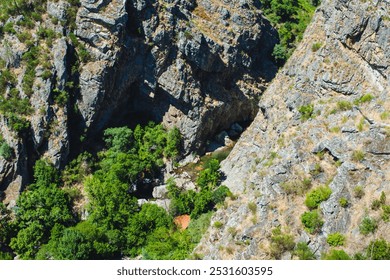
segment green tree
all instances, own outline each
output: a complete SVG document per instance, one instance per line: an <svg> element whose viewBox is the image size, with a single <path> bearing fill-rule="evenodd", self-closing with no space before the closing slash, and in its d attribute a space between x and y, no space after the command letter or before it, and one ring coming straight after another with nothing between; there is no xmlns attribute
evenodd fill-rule
<svg viewBox="0 0 390 280"><path fill-rule="evenodd" d="M367 216L368 217L364 217L359 227L360 233L364 235L367 235L374 232L377 228L377 224L376 220L372 218Z"/></svg>
<svg viewBox="0 0 390 280"><path fill-rule="evenodd" d="M190 235L185 231L181 232L172 230L164 227L160 227L148 236L147 241L147 245L143 249L142 255L144 259L167 260L176 260L185 259L192 250L193 248Z"/></svg>
<svg viewBox="0 0 390 280"><path fill-rule="evenodd" d="M305 242L298 242L294 250L294 255L295 255L301 260L314 260L316 259L314 254L309 247Z"/></svg>
<svg viewBox="0 0 390 280"><path fill-rule="evenodd" d="M133 134L132 130L126 127L118 127L116 128L109 128L104 131L104 139L107 146L111 151L116 152L127 152L130 148L133 141Z"/></svg>
<svg viewBox="0 0 390 280"><path fill-rule="evenodd" d="M22 229L18 232L17 236L11 239L10 246L22 259L34 259L35 255L38 251L41 245L44 238L44 228L39 222L35 221L31 221L31 223L26 227Z"/></svg>
<svg viewBox="0 0 390 280"><path fill-rule="evenodd" d="M319 1L299 0L260 0L264 13L274 27L278 30L280 43L275 45L273 55L276 61L279 65L283 64L287 58L291 55L297 44L301 40L306 27L309 23L316 7Z"/></svg>
<svg viewBox="0 0 390 280"><path fill-rule="evenodd" d="M0 156L7 160L9 160L13 157L14 153L12 148L5 142L0 141Z"/></svg>
<svg viewBox="0 0 390 280"><path fill-rule="evenodd" d="M136 256L142 252L142 247L144 247L147 241L147 237L154 231L158 228L166 228L168 229L173 227L173 221L171 216L162 208L156 205L147 203L142 206L141 210L130 219L128 225L125 230L126 234L127 242L127 249L124 251L131 256Z"/></svg>
<svg viewBox="0 0 390 280"><path fill-rule="evenodd" d="M17 231L16 237L12 238L10 245L12 249L24 258L34 258L40 247L49 240L51 230L57 224L65 225L69 226L75 223L76 220L72 213L69 196L56 185L59 181L59 176L57 170L45 161L38 160L34 168L34 184L30 185L19 197L16 202L15 219L14 223Z"/></svg>
<svg viewBox="0 0 390 280"><path fill-rule="evenodd" d="M307 212L306 212L302 214L301 219L302 222L305 227L305 228L309 233L313 234L320 231L321 228L324 222L323 221L321 218L319 213L315 210Z"/></svg>
<svg viewBox="0 0 390 280"><path fill-rule="evenodd" d="M221 175L219 171L220 165L218 160L216 159L211 159L206 165L204 170L202 170L199 174L197 181L197 185L202 189L207 189L211 190L217 186L220 181Z"/></svg>
<svg viewBox="0 0 390 280"><path fill-rule="evenodd" d="M177 129L176 127L167 132L168 133L166 138L167 140L166 145L164 149L164 155L169 158L174 158L178 156L179 152L180 145L181 139L181 135L179 129Z"/></svg>
<svg viewBox="0 0 390 280"><path fill-rule="evenodd" d="M369 245L366 250L366 255L368 259L377 260L390 260L390 243L383 239L381 239L377 240L371 241Z"/></svg>
<svg viewBox="0 0 390 280"><path fill-rule="evenodd" d="M62 235L59 239L55 239L53 243L50 245L52 249L52 258L59 260L83 260L90 259L93 252L93 243L87 239L87 237L81 232L75 228L70 227L64 230Z"/></svg>
<svg viewBox="0 0 390 280"><path fill-rule="evenodd" d="M51 164L44 160L37 160L34 166L34 188L37 187L46 187L52 184L57 185L59 184L59 174L58 170L54 168Z"/></svg>
<svg viewBox="0 0 390 280"><path fill-rule="evenodd" d="M87 178L85 184L89 199L90 200L89 205L90 217L91 221L98 223L103 227L107 229L123 229L127 224L128 219L135 213L138 207L137 200L129 192L129 188L128 184L122 182L116 178L115 174L109 173L103 178L104 174Z"/></svg>

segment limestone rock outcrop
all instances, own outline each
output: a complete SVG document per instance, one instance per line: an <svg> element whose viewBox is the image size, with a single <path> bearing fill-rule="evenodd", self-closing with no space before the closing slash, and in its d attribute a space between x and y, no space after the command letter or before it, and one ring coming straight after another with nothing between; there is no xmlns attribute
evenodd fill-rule
<svg viewBox="0 0 390 280"><path fill-rule="evenodd" d="M152 120L161 122L169 128L175 126L179 128L183 136L184 148L186 154L204 149L206 140L236 122L253 120L257 112L256 101L278 70L270 55L277 40L277 33L261 15L257 1L191 1L171 0L167 1L133 0L80 0L80 7L72 6L66 0L52 1L48 0L45 14L27 32L40 50L40 59L29 94L22 90L26 71L26 63L22 56L31 49L18 33L26 33L24 28L17 24L24 16L12 17L7 21L14 24L17 33L4 33L1 38L0 57L18 78L16 87L23 99L28 97L33 111L26 117L31 125L21 138L9 129L6 116L0 116L2 136L15 152L11 161L0 159L0 190L6 192L6 203L14 200L23 187L31 181L34 162L43 156L61 168L83 147L88 148L96 143L95 139L103 129L110 126L133 125ZM55 33L50 40L45 39L45 30L51 30ZM11 188L13 195L7 195Z"/></svg>
<svg viewBox="0 0 390 280"><path fill-rule="evenodd" d="M305 242L318 257L329 249L326 239L330 233L341 232L346 238L347 245L342 248L352 255L365 249L370 241L376 238L389 239L390 226L380 218L380 211L371 209L372 200L378 199L382 192L390 196L390 152L389 148L390 138L390 27L389 14L390 5L388 1L324 1L306 31L302 42L284 67L275 78L259 102L259 113L251 125L244 133L229 156L222 164L222 169L227 177L224 182L239 198L227 202L224 208L220 209L212 219L212 223L218 221L225 226L218 229L211 227L196 251L207 259L270 259L270 238L272 230L279 226L285 231L293 235L296 242ZM318 211L324 223L316 233L310 234L305 230L300 218L303 213L310 210L305 206L305 195L308 187L313 189L324 185L329 186L332 191L330 198L320 204ZM375 233L367 236L359 233L359 225L366 215L376 220L379 226ZM257 205L253 214L248 208L248 202ZM364 195L357 194L358 188L363 189ZM292 258L287 254L282 258Z"/></svg>

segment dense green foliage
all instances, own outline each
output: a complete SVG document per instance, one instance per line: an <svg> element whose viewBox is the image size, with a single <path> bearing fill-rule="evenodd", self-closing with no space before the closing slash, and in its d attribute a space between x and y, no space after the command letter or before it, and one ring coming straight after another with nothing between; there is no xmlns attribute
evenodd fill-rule
<svg viewBox="0 0 390 280"><path fill-rule="evenodd" d="M390 221L390 205L382 205L382 213L381 217L383 221L388 222Z"/></svg>
<svg viewBox="0 0 390 280"><path fill-rule="evenodd" d="M0 248L1 248L3 244L7 244L9 242L9 238L11 234L12 228L10 223L11 219L10 214L11 214L10 210L7 209L1 201L0 203Z"/></svg>
<svg viewBox="0 0 390 280"><path fill-rule="evenodd" d="M0 135L0 157L2 157L7 160L10 160L13 156L13 150L7 143L3 138L1 134Z"/></svg>
<svg viewBox="0 0 390 280"><path fill-rule="evenodd" d="M16 255L23 259L116 259L140 256L145 259L182 259L187 258L198 242L210 223L211 211L217 203L221 203L229 192L227 188L219 185L220 176L218 160L211 160L199 175L199 191L183 192L172 183L171 195L175 196L177 200L173 204L179 204L179 195L184 197L183 202L188 204L184 213L190 214L192 218L188 229L180 230L174 222L174 215L183 214L175 211L169 212L154 204L145 203L140 207L133 191L145 179L154 179L159 173L164 164L163 158L175 160L179 153L180 135L177 128L167 132L161 125L150 123L145 127L138 126L133 130L126 127L111 128L104 131L106 149L100 152L95 160L89 153L83 153L69 164L61 174L51 165L43 160L37 160L34 169L34 182L20 195L15 208L15 220L10 220L10 212L1 204L0 259L10 259L14 257L2 248L11 248ZM74 210L73 200L82 197L75 185L85 185L88 201L87 207L88 215L82 222Z"/></svg>
<svg viewBox="0 0 390 280"><path fill-rule="evenodd" d="M14 74L8 69L0 69L0 113L6 117L8 126L12 129L18 133L22 133L29 127L29 123L26 119L26 116L30 114L32 111L28 98L21 98L19 91L16 87L16 78ZM7 95L5 94L8 87L9 91Z"/></svg>
<svg viewBox="0 0 390 280"><path fill-rule="evenodd" d="M320 215L317 210L313 210L313 211L306 212L302 214L301 219L301 221L307 231L312 234L319 232L324 222L323 221L320 216Z"/></svg>
<svg viewBox="0 0 390 280"><path fill-rule="evenodd" d="M45 161L40 160L35 164L34 173L35 183L29 186L28 189L21 194L17 201L17 209L15 210L16 218L14 223L17 230L16 236L12 238L10 244L11 248L23 258L28 259L34 258L39 248L40 244L45 244L48 240L52 229L56 224L63 225L70 225L75 222L75 218L72 213L71 209L70 200L66 193L58 187L59 181L59 176L57 170Z"/></svg>
<svg viewBox="0 0 390 280"><path fill-rule="evenodd" d="M371 233L375 232L378 226L376 220L368 216L363 218L359 227L360 233L364 235L367 235Z"/></svg>
<svg viewBox="0 0 390 280"><path fill-rule="evenodd" d="M327 260L351 260L351 257L343 250L338 250L332 249L332 250L323 256L322 259Z"/></svg>
<svg viewBox="0 0 390 280"><path fill-rule="evenodd" d="M366 255L367 259L376 260L390 260L390 243L383 239L381 239L377 240L371 241L369 245L366 250Z"/></svg>
<svg viewBox="0 0 390 280"><path fill-rule="evenodd" d="M303 33L310 21L316 7L319 3L319 1L302 0L260 0L264 12L266 16L278 31L280 39L280 43L275 46L273 53L275 59L281 66L292 53L296 47L297 43L302 39Z"/></svg>
<svg viewBox="0 0 390 280"><path fill-rule="evenodd" d="M327 243L331 246L340 246L344 245L345 241L345 236L338 232L334 232L336 233L329 234L327 238Z"/></svg>
<svg viewBox="0 0 390 280"><path fill-rule="evenodd" d="M168 185L169 195L171 202L170 210L173 215L189 214L192 218L196 218L205 213L213 209L215 205L224 201L225 197L229 195L230 193L229 189L225 186L219 186L219 183L221 175L219 171L219 161L216 159L212 159L206 163L205 168L200 173L198 177L197 184L201 191L198 192L191 190L183 192L171 181Z"/></svg>
<svg viewBox="0 0 390 280"><path fill-rule="evenodd" d="M308 193L307 193L305 202L306 206L310 209L314 209L318 207L320 203L327 200L330 196L332 192L330 188L327 186L321 186L317 188L312 190Z"/></svg>
<svg viewBox="0 0 390 280"><path fill-rule="evenodd" d="M28 0L2 0L0 3L0 21L4 22L11 16L23 15L23 16L28 19L32 18L37 21L40 17L38 15L45 11L46 5L47 0L36 0L32 1Z"/></svg>

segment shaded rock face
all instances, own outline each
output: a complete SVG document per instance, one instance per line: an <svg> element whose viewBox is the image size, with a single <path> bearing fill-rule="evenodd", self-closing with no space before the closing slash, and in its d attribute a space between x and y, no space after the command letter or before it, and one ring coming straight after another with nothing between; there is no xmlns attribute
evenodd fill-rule
<svg viewBox="0 0 390 280"><path fill-rule="evenodd" d="M389 224L381 220L381 212L370 209L372 201L379 198L382 191L389 197L390 193L390 156L389 152L390 134L390 42L389 1L343 1L325 1L317 11L298 48L285 66L277 75L259 102L259 113L251 125L244 133L229 156L222 164L222 169L228 178L224 183L239 197L234 201L227 201L224 209L218 210L211 223L218 221L225 225L219 229L211 228L201 242L196 251L209 259L270 259L270 242L271 230L278 226L294 236L295 242L306 242L318 258L330 248L326 241L327 234L339 232L346 236L347 245L341 248L352 255L365 249L371 240L378 238L389 239ZM324 224L315 234L306 232L299 217L309 209L305 205L305 178L313 189L322 185L328 185L332 191L330 198L320 204L318 209ZM359 226L365 215L378 220L378 228L374 234L366 236L359 233ZM248 203L254 203L257 209L254 213L248 210ZM365 190L362 197L355 192L357 187ZM348 200L348 205L341 206L341 198Z"/></svg>
<svg viewBox="0 0 390 280"><path fill-rule="evenodd" d="M61 168L67 163L69 155L77 153L81 146L80 138L87 138L83 146L93 145L100 132L108 126L133 125L151 120L160 121L169 128L177 125L183 136L185 153L202 150L206 139L236 122L252 120L258 111L257 100L277 71L270 54L277 40L277 33L261 15L257 5L258 1L191 1L81 0L76 19L74 32L80 44L90 55L75 71L76 55L81 51L71 41L69 28L60 25L67 18L68 1L59 0L47 2L48 19L40 25L55 31L58 35L49 51L48 58L51 64L52 78L42 79L43 69L38 65L30 102L34 111L29 118L31 130L20 139L2 123L1 129L6 141L14 150L15 157L10 161L0 160L0 190L5 190L15 183L13 200L25 185L31 181L33 162L43 156ZM0 56L12 67L18 70L18 89L21 85L25 69L21 59L27 48L14 34L5 34L2 46L16 46L8 49L0 46ZM55 101L56 93L67 90L69 98L65 107ZM39 30L37 25L32 32Z"/></svg>
<svg viewBox="0 0 390 280"><path fill-rule="evenodd" d="M252 120L257 112L255 100L274 76L277 69L269 57L276 40L276 33L262 17L254 5L255 1L212 1L159 1L127 1L125 6L120 6L121 0L116 10L122 12L125 20L118 20L111 25L119 33L115 35L119 47L108 57L100 53L98 61L85 65L80 77L82 98L79 107L87 126L92 131L99 131L122 112L128 118L142 115L147 119L162 121L168 127L177 126L183 134L185 150L189 152L203 148L205 140L220 130L228 127L235 121ZM96 31L101 21L108 22L89 12L82 13L83 7L79 13L78 36L87 41L95 52L101 52L105 49L99 46ZM108 40L102 40L106 45Z"/></svg>

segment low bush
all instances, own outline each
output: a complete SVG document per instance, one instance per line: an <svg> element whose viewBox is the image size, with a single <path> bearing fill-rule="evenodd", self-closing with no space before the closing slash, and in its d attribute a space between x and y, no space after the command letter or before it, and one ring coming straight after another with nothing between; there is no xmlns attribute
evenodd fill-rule
<svg viewBox="0 0 390 280"><path fill-rule="evenodd" d="M309 105L304 105L300 107L299 108L298 110L301 114L301 120L304 121L305 121L313 117L314 113L314 106L311 104L307 104Z"/></svg>
<svg viewBox="0 0 390 280"><path fill-rule="evenodd" d="M322 44L319 42L317 42L313 44L311 48L312 51L315 52L319 50L321 48Z"/></svg>
<svg viewBox="0 0 390 280"><path fill-rule="evenodd" d="M309 192L306 196L305 205L310 209L314 209L318 207L320 203L327 200L330 196L332 192L330 188L327 186L321 186Z"/></svg>
<svg viewBox="0 0 390 280"><path fill-rule="evenodd" d="M364 195L365 194L362 186L356 186L353 190L354 194L354 198L355 197L359 199L363 197Z"/></svg>
<svg viewBox="0 0 390 280"><path fill-rule="evenodd" d="M359 162L364 160L365 156L365 153L363 151L359 150L355 150L352 154L352 160Z"/></svg>
<svg viewBox="0 0 390 280"><path fill-rule="evenodd" d="M346 208L347 208L349 204L348 200L344 197L342 197L339 199L339 203L341 207Z"/></svg>
<svg viewBox="0 0 390 280"><path fill-rule="evenodd" d="M377 240L371 241L369 245L366 250L366 256L368 259L375 260L390 260L390 243L383 239L381 239Z"/></svg>
<svg viewBox="0 0 390 280"><path fill-rule="evenodd" d="M290 180L281 184L282 189L288 194L296 194L301 195L307 191L311 186L312 182L310 178L306 178L301 181L299 180Z"/></svg>
<svg viewBox="0 0 390 280"><path fill-rule="evenodd" d="M296 256L301 260L312 260L316 259L315 255L314 254L307 244L308 243L303 242L299 242L296 246L293 253Z"/></svg>
<svg viewBox="0 0 390 280"><path fill-rule="evenodd" d="M214 222L213 226L218 229L222 227L223 225L223 223L219 221L215 221L217 222Z"/></svg>
<svg viewBox="0 0 390 280"><path fill-rule="evenodd" d="M63 90L55 89L53 91L54 95L54 99L55 103L62 107L64 107L67 103L69 99L69 95L67 91Z"/></svg>
<svg viewBox="0 0 390 280"><path fill-rule="evenodd" d="M352 104L348 101L338 101L337 104L337 109L340 111L344 111L351 110L352 108Z"/></svg>
<svg viewBox="0 0 390 280"><path fill-rule="evenodd" d="M355 105L359 105L364 103L369 102L374 99L374 96L370 94L366 94L364 95L358 99L357 98L354 102Z"/></svg>
<svg viewBox="0 0 390 280"><path fill-rule="evenodd" d="M345 236L338 232L334 232L336 233L329 234L327 238L327 243L331 246L335 246L333 247L339 246L343 246L345 243Z"/></svg>
<svg viewBox="0 0 390 280"><path fill-rule="evenodd" d="M13 150L5 141L1 141L0 139L0 157L2 157L7 160L10 160L13 156Z"/></svg>
<svg viewBox="0 0 390 280"><path fill-rule="evenodd" d="M313 211L306 212L301 215L301 221L307 231L312 234L319 232L324 223L318 211L317 210L313 210Z"/></svg>
<svg viewBox="0 0 390 280"><path fill-rule="evenodd" d="M257 209L257 206L255 202L251 202L249 203L248 204L248 209L253 213L251 214L255 214Z"/></svg>
<svg viewBox="0 0 390 280"><path fill-rule="evenodd" d="M360 224L359 229L360 233L364 235L367 235L374 232L377 228L377 224L376 220L372 218L367 216L368 217L364 217Z"/></svg>
<svg viewBox="0 0 390 280"><path fill-rule="evenodd" d="M390 220L390 205L382 205L382 213L381 217L384 222L389 222Z"/></svg>
<svg viewBox="0 0 390 280"><path fill-rule="evenodd" d="M278 227L272 230L270 249L270 253L272 257L276 259L280 259L283 253L289 251L293 250L295 246L294 238L292 235L285 233L282 232L281 227Z"/></svg>

